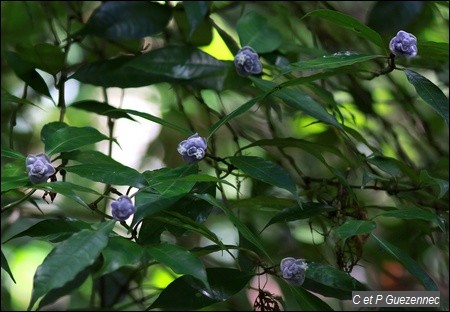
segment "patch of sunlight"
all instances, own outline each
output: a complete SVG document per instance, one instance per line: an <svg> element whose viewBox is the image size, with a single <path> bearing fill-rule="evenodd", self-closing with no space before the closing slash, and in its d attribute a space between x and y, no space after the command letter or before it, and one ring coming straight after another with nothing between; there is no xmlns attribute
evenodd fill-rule
<svg viewBox="0 0 450 312"><path fill-rule="evenodd" d="M6 253L8 262L12 273L16 281L16 285L12 280L9 286L9 290L11 297L11 305L14 311L25 311L29 304L32 292L34 274L37 268L43 261L52 248L52 244L41 241L33 241L23 245L11 248L10 255ZM2 249L6 248L4 245Z"/></svg>
<svg viewBox="0 0 450 312"><path fill-rule="evenodd" d="M346 102L339 107L340 111L345 120L345 121L357 126L361 126L365 125L366 121L366 116L359 110L355 104L348 102Z"/></svg>
<svg viewBox="0 0 450 312"><path fill-rule="evenodd" d="M324 241L324 236L319 234L320 230L322 229L316 228L312 224L313 228L312 232L308 224L304 222L299 223L295 222L290 222L289 225L292 234L294 238L298 240L300 242L313 245L314 244L322 244Z"/></svg>
<svg viewBox="0 0 450 312"><path fill-rule="evenodd" d="M383 144L381 148L381 149L383 156L389 157L396 158L396 154L397 155L394 148L393 148L391 144Z"/></svg>
<svg viewBox="0 0 450 312"><path fill-rule="evenodd" d="M209 45L200 47L200 49L214 57L220 60L234 60L234 56L228 48L218 32L213 27L213 34L211 43Z"/></svg>
<svg viewBox="0 0 450 312"><path fill-rule="evenodd" d="M303 115L295 117L292 121L292 130L295 137L300 138L304 138L311 135L316 134L323 132L327 130L327 126L325 124L318 122L315 118L308 116Z"/></svg>
<svg viewBox="0 0 450 312"><path fill-rule="evenodd" d="M389 103L394 99L392 95L389 91L384 88L376 88L373 93L373 100L374 98L373 109L374 111L381 116L387 116L395 112L395 106Z"/></svg>
<svg viewBox="0 0 450 312"><path fill-rule="evenodd" d="M165 288L171 283L178 277L182 275L174 273L170 268L162 266L156 266L152 268L152 270L149 281L150 280L152 285L157 288Z"/></svg>

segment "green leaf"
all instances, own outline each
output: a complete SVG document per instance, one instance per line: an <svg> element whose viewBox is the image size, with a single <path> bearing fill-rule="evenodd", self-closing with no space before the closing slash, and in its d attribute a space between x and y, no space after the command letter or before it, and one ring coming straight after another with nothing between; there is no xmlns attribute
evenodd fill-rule
<svg viewBox="0 0 450 312"><path fill-rule="evenodd" d="M79 36L88 34L114 40L121 39L137 39L158 34L164 30L171 17L171 11L169 6L160 4L155 2L145 1L114 1L103 3L93 12L84 28L83 28L73 36Z"/></svg>
<svg viewBox="0 0 450 312"><path fill-rule="evenodd" d="M20 54L10 51L3 52L6 59L16 75L31 87L37 92L50 98L51 100L51 96L46 83L39 73L35 70L35 66L31 63L21 58Z"/></svg>
<svg viewBox="0 0 450 312"><path fill-rule="evenodd" d="M348 53L344 52L342 53L336 53L332 55L328 55L317 58L310 60L296 62L289 65L289 69L282 73L285 74L294 71L306 71L328 69L332 69L352 65L358 63L360 63L379 58L386 58L386 56L380 55L369 55L354 53Z"/></svg>
<svg viewBox="0 0 450 312"><path fill-rule="evenodd" d="M91 180L107 184L120 185L129 185L138 188L144 187L147 184L144 176L134 169L121 164L110 157L97 151L74 151L72 152L66 153L61 157L64 159L71 159L83 163L80 165L68 166L64 168L67 172L70 172Z"/></svg>
<svg viewBox="0 0 450 312"><path fill-rule="evenodd" d="M63 70L65 65L65 55L62 50L58 47L54 45L46 43L40 43L35 45L25 44L19 44L16 48L16 50L21 57L28 62L32 64L37 68L46 72L54 76L59 72Z"/></svg>
<svg viewBox="0 0 450 312"><path fill-rule="evenodd" d="M447 125L449 124L449 102L443 91L432 82L425 77L416 72L408 69L404 69L404 71L408 80L414 87L419 96L437 112L445 120Z"/></svg>
<svg viewBox="0 0 450 312"><path fill-rule="evenodd" d="M24 171L23 173L18 176L3 176L3 172L1 178L1 189L2 193L10 190L19 188L24 187L30 184L29 178Z"/></svg>
<svg viewBox="0 0 450 312"><path fill-rule="evenodd" d="M255 84L258 88L265 92L269 92L274 96L281 98L287 105L293 108L298 109L311 116L319 120L324 122L335 126L342 129L342 127L333 116L328 113L320 104L315 101L310 97L297 88L284 88L278 91L278 86L275 82L260 79L253 77L249 77Z"/></svg>
<svg viewBox="0 0 450 312"><path fill-rule="evenodd" d="M82 82L105 87L118 87L123 88L147 86L153 84L165 82L174 83L178 83L198 88L213 89L219 91L223 89L230 70L234 70L234 66L233 62L226 62L220 61L208 54L194 47L188 46L168 46L162 48L153 50L147 53L136 56L123 56L110 60L104 60L91 63L81 67L70 77L78 80Z"/></svg>
<svg viewBox="0 0 450 312"><path fill-rule="evenodd" d="M305 311L333 311L333 309L325 302L315 295L306 290L302 287L297 287L283 283L281 286L283 293L290 291L294 297L298 304L301 309Z"/></svg>
<svg viewBox="0 0 450 312"><path fill-rule="evenodd" d="M257 146L266 146L289 147L295 147L299 148L312 155L320 161L327 167L330 167L324 157L325 154L328 153L339 157L344 160L350 165L350 163L342 153L340 150L332 146L308 141L300 139L292 138L278 138L274 139L266 139L258 140L250 144L245 146L240 149L242 152L242 150Z"/></svg>
<svg viewBox="0 0 450 312"><path fill-rule="evenodd" d="M9 238L6 242L16 238L27 236L47 241L55 242L60 241L75 233L80 231L80 230L89 228L91 226L89 224L82 221L66 219L67 220L53 219L47 219L37 223L33 225L27 229Z"/></svg>
<svg viewBox="0 0 450 312"><path fill-rule="evenodd" d="M106 103L92 100L85 100L83 101L79 101L72 104L69 107L83 110L101 115L107 116L114 119L125 118L132 120L135 120L126 113L120 110L116 110L116 108Z"/></svg>
<svg viewBox="0 0 450 312"><path fill-rule="evenodd" d="M16 282L12 273L10 269L9 265L5 256L2 249L1 254L1 266L9 275L15 284L16 284Z"/></svg>
<svg viewBox="0 0 450 312"><path fill-rule="evenodd" d="M111 237L108 242L108 245L104 248L102 252L103 258L103 265L101 269L97 273L96 271L96 276L101 276L112 272L117 270L122 267L130 265L130 266L134 266L139 265L144 254L143 248L136 243L129 240L123 237Z"/></svg>
<svg viewBox="0 0 450 312"><path fill-rule="evenodd" d="M113 111L111 111L111 113L115 112L126 113L138 116L156 123L160 124L160 125L168 127L190 136L193 135L192 131L181 127L175 124L169 122L165 120L150 114L134 110L126 109L116 109Z"/></svg>
<svg viewBox="0 0 450 312"><path fill-rule="evenodd" d="M25 162L26 158L26 156L25 156L19 152L12 149L6 146L2 145L1 150L1 156L7 158L11 158L23 161Z"/></svg>
<svg viewBox="0 0 450 312"><path fill-rule="evenodd" d="M251 11L238 20L236 27L237 32L239 36L241 47L249 46L259 53L265 53L275 51L281 44L282 40L281 35L277 29L273 28L267 23L267 19L253 11Z"/></svg>
<svg viewBox="0 0 450 312"><path fill-rule="evenodd" d="M171 197L186 194L192 189L195 184L195 181L184 180L180 180L181 177L184 177L198 172L198 164L187 164L174 168L163 168L151 171L145 171L143 174L149 185L163 196L166 197Z"/></svg>
<svg viewBox="0 0 450 312"><path fill-rule="evenodd" d="M100 225L97 230L83 230L72 235L71 237L57 245L47 256L42 263L37 269L34 276L32 297L31 298L28 310L32 308L38 299L50 291L63 286L75 278L77 274L89 266L92 265L101 252L106 246L108 242L108 235L113 229L115 221L109 221Z"/></svg>
<svg viewBox="0 0 450 312"><path fill-rule="evenodd" d="M132 225L136 224L140 220L147 217L154 215L163 210L167 209L173 205L179 200L185 196L185 194L180 195L172 197L166 197L159 194L150 193L144 192L138 192L136 196L136 200L135 204L136 208L136 212L133 217Z"/></svg>
<svg viewBox="0 0 450 312"><path fill-rule="evenodd" d="M398 209L386 211L376 216L377 217L381 216L386 217L392 217L400 219L410 220L411 219L419 219L431 222L435 222L439 224L440 223L439 218L437 215L429 211L423 209L417 208L413 208L407 207L409 208Z"/></svg>
<svg viewBox="0 0 450 312"><path fill-rule="evenodd" d="M421 170L420 175L420 182L426 185L435 185L439 187L439 193L438 198L442 198L448 191L449 189L449 185L448 181L430 176L428 172L425 170Z"/></svg>
<svg viewBox="0 0 450 312"><path fill-rule="evenodd" d="M239 107L229 114L225 116L217 122L210 128L208 136L207 135L207 140L222 126L228 122L232 119L246 112L247 111L256 104L256 103L264 98L264 95L262 95L257 97L250 100Z"/></svg>
<svg viewBox="0 0 450 312"><path fill-rule="evenodd" d="M73 173L81 177L106 184L117 185L129 185L138 188L142 188L147 184L143 176L139 172L134 169L121 164L111 159L109 164L87 164L68 166L64 168L67 172Z"/></svg>
<svg viewBox="0 0 450 312"><path fill-rule="evenodd" d="M96 264L89 266L77 274L75 278L65 284L64 286L50 290L49 292L45 294L43 298L39 302L38 306L37 311L43 310L42 308L54 302L58 299L66 295L70 294L75 290L79 288L92 272L92 268Z"/></svg>
<svg viewBox="0 0 450 312"><path fill-rule="evenodd" d="M228 68L235 65L220 61L199 49L187 46L168 46L142 55L132 60L128 65L131 69L138 69L150 77L160 77L164 80L159 82L183 82L198 86L202 88L208 88L220 91L222 89ZM210 81L214 79L218 81Z"/></svg>
<svg viewBox="0 0 450 312"><path fill-rule="evenodd" d="M402 166L403 164L395 158L377 155L372 155L367 158L368 162L377 167L383 171L391 175L392 176L400 176L402 172Z"/></svg>
<svg viewBox="0 0 450 312"><path fill-rule="evenodd" d="M191 37L198 27L204 20L208 12L208 5L207 1L183 1L183 4L187 18L189 22L190 28L189 33L189 37Z"/></svg>
<svg viewBox="0 0 450 312"><path fill-rule="evenodd" d="M208 202L212 205L221 209L225 213L228 218L236 227L239 232L246 239L256 247L269 259L271 258L266 250L263 245L260 239L251 232L233 213L230 209L225 206L222 202L208 194L194 194L195 196Z"/></svg>
<svg viewBox="0 0 450 312"><path fill-rule="evenodd" d="M288 172L284 168L277 164L271 161L264 159L260 157L250 156L234 156L229 158L230 163L232 164L247 175L255 179L260 180L271 185L288 190L296 198L298 198L297 189L295 184Z"/></svg>
<svg viewBox="0 0 450 312"><path fill-rule="evenodd" d="M419 264L415 260L410 257L397 247L377 236L372 233L371 235L379 246L385 251L391 255L403 265L412 275L416 277L425 288L426 290L433 291L439 291L439 289L433 280Z"/></svg>
<svg viewBox="0 0 450 312"><path fill-rule="evenodd" d="M156 245L147 247L148 253L159 262L171 268L175 273L180 274L186 274L190 275L199 280L208 288L210 287L208 281L206 271L204 265L196 256L186 249L182 247L176 245L163 243L163 244Z"/></svg>
<svg viewBox="0 0 450 312"><path fill-rule="evenodd" d="M376 45L380 47L385 51L386 48L382 39L380 35L375 31L369 27L363 24L359 21L353 17L343 13L336 11L329 10L325 9L320 9L318 10L312 11L304 15L302 19L313 16L322 18L327 20L338 25L348 29L354 32L358 35L370 41Z"/></svg>
<svg viewBox="0 0 450 312"><path fill-rule="evenodd" d="M337 234L342 241L344 241L348 238L357 235L363 234L370 233L376 228L376 224L374 221L358 220L347 220L346 222L335 229L336 234Z"/></svg>
<svg viewBox="0 0 450 312"><path fill-rule="evenodd" d="M198 280L189 275L185 275L178 278L166 287L148 309L158 308L168 310L197 310L215 303L225 301L245 287L253 275L245 272L230 268L208 268L206 271L211 290L208 289Z"/></svg>
<svg viewBox="0 0 450 312"><path fill-rule="evenodd" d="M77 185L69 182L58 181L54 182L44 183L33 185L33 188L40 189L50 192L57 193L67 197L75 201L85 207L90 209L88 205L81 198L75 191L79 191L94 194L98 196L102 196L101 194L89 188Z"/></svg>
<svg viewBox="0 0 450 312"><path fill-rule="evenodd" d="M366 286L348 274L336 268L331 266L313 262L309 262L304 284L301 286L313 292L318 293L324 296L336 298L343 300L347 300L351 299L352 291L363 291L367 290Z"/></svg>
<svg viewBox="0 0 450 312"><path fill-rule="evenodd" d="M271 225L276 223L287 222L298 220L305 219L321 214L325 212L331 212L336 210L335 207L320 203L306 202L308 203L302 203L303 210L297 205L290 207L284 209L271 218L261 231L261 232Z"/></svg>
<svg viewBox="0 0 450 312"><path fill-rule="evenodd" d="M14 103L22 105L30 105L41 108L30 101L24 98L20 98L13 95L2 88L1 91L1 102L2 106L6 105L7 104Z"/></svg>
<svg viewBox="0 0 450 312"><path fill-rule="evenodd" d="M92 127L70 127L70 126L59 129L57 131L50 133L45 132L44 131L45 125L42 131L43 137L42 139L45 145L45 150L48 155L52 155L57 153L71 151L87 145L96 143L103 140L109 140L109 138L101 133L96 129Z"/></svg>

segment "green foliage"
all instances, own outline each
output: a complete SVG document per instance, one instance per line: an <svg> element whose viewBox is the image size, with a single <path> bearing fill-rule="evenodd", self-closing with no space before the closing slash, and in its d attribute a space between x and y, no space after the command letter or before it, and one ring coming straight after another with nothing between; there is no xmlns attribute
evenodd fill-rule
<svg viewBox="0 0 450 312"><path fill-rule="evenodd" d="M441 290L441 310L448 309L448 188L448 2L375 2L372 7L363 2L242 2L200 1L14 2L2 2L2 176L2 309L117 310L350 310L352 290ZM26 156L47 153L56 171L45 183L32 184L27 176ZM232 58L245 45L257 51L264 70L259 76L240 77ZM404 59L389 53L389 40L401 29L417 36L418 56ZM304 258L308 265L304 284L296 287L283 279L279 266L284 257ZM196 133L207 140L206 157L193 163L185 163L177 150L178 144ZM19 250L39 240L51 245L51 250L36 269L31 270L16 257ZM137 211L128 220L116 221L111 213L111 202L124 195L130 197ZM400 272L388 272L396 281L390 284L384 277L394 263ZM32 288L31 296L23 297L14 288ZM24 271L33 284L24 286Z"/></svg>

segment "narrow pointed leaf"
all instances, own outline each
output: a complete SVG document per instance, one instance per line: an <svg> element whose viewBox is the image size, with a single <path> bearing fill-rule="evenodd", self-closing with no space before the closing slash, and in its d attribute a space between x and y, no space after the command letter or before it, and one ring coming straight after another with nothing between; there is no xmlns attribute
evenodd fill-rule
<svg viewBox="0 0 450 312"><path fill-rule="evenodd" d="M333 309L325 302L315 295L308 291L302 287L297 287L284 283L280 285L283 293L287 292L291 292L298 304L301 309L305 311L333 311Z"/></svg>
<svg viewBox="0 0 450 312"><path fill-rule="evenodd" d="M260 180L271 185L279 187L287 190L293 194L296 198L298 195L296 186L289 174L284 168L273 162L259 157L251 156L234 156L229 158L229 161L235 166L243 172L249 176L255 179Z"/></svg>
<svg viewBox="0 0 450 312"><path fill-rule="evenodd" d="M4 269L9 275L15 284L16 284L16 282L12 273L10 269L9 265L5 256L2 249L1 254L1 265L2 269Z"/></svg>
<svg viewBox="0 0 450 312"><path fill-rule="evenodd" d="M335 230L336 234L338 235L340 239L344 241L348 238L355 235L365 234L370 233L376 228L376 224L374 221L358 220L349 220L337 228Z"/></svg>
<svg viewBox="0 0 450 312"><path fill-rule="evenodd" d="M351 54L352 53L345 54L345 52L342 54L338 54L328 55L310 60L296 62L289 65L290 68L286 71L282 72L285 74L294 71L306 71L328 69L332 69L364 62L378 58L386 58L386 56L378 55L368 55L355 53Z"/></svg>
<svg viewBox="0 0 450 312"><path fill-rule="evenodd" d="M10 190L28 186L30 183L29 177L25 174L27 173L22 173L21 175L17 176L1 176L1 190L2 192L6 192Z"/></svg>
<svg viewBox="0 0 450 312"><path fill-rule="evenodd" d="M135 120L126 113L120 110L116 110L116 108L106 103L92 100L86 100L82 101L79 101L72 104L69 107L79 109L86 111L95 113L101 115L107 116L114 119L125 118L132 120Z"/></svg>
<svg viewBox="0 0 450 312"><path fill-rule="evenodd" d="M60 194L73 200L85 207L89 208L88 204L78 195L75 191L85 192L97 195L98 196L102 196L101 194L89 188L74 184L75 183L61 181L52 182L44 183L33 185L33 188L45 190L46 191Z"/></svg>
<svg viewBox="0 0 450 312"><path fill-rule="evenodd" d="M414 71L407 69L403 69L409 82L413 85L416 90L417 94L428 104L442 117L443 117L447 125L449 124L449 102L443 91L432 82L425 77Z"/></svg>
<svg viewBox="0 0 450 312"><path fill-rule="evenodd" d="M426 170L422 170L420 173L420 180L423 184L428 185L438 186L439 190L438 198L441 198L448 192L449 188L449 182L446 180L437 178L430 176L428 172Z"/></svg>
<svg viewBox="0 0 450 312"><path fill-rule="evenodd" d="M142 188L147 184L143 176L139 172L132 168L123 165L111 159L111 162L107 164L84 164L64 167L67 172L75 174L81 177L106 184L117 185L129 185L138 188Z"/></svg>
<svg viewBox="0 0 450 312"><path fill-rule="evenodd" d="M196 182L195 181L185 180L179 179L181 178L198 172L198 166L195 164L188 164L179 167L173 168L163 168L151 171L147 171L143 173L144 176L150 186L157 191L164 197L171 197L186 194L192 189Z"/></svg>
<svg viewBox="0 0 450 312"><path fill-rule="evenodd" d="M6 59L11 67L14 71L16 75L36 91L41 94L51 98L51 96L47 85L45 81L39 73L35 70L35 66L31 63L21 58L21 56L15 52L9 51L5 51L4 54Z"/></svg>
<svg viewBox="0 0 450 312"><path fill-rule="evenodd" d="M147 247L148 253L159 262L166 265L172 269L175 273L182 274L187 274L192 276L196 278L202 282L208 289L209 287L206 271L204 265L196 256L186 249L176 245L163 243L163 244L151 246Z"/></svg>
<svg viewBox="0 0 450 312"><path fill-rule="evenodd" d="M311 98L298 88L284 88L278 91L278 86L275 82L260 79L253 77L249 77L255 84L258 88L265 92L271 93L271 95L281 98L287 105L293 108L298 109L311 116L319 120L337 127L342 129L342 127L333 116L328 113L322 106Z"/></svg>
<svg viewBox="0 0 450 312"><path fill-rule="evenodd" d="M43 138L45 146L45 150L48 155L52 155L57 153L71 151L87 145L96 143L103 140L109 140L109 138L101 133L97 129L90 127L64 127L54 132Z"/></svg>
<svg viewBox="0 0 450 312"><path fill-rule="evenodd" d="M159 308L167 310L197 310L215 303L225 301L245 287L253 275L239 270L228 268L208 268L206 270L211 290L207 289L200 281L188 275L181 276L174 281L162 291L158 298L153 302L149 309Z"/></svg>
<svg viewBox="0 0 450 312"><path fill-rule="evenodd" d="M290 207L284 209L273 217L268 222L261 231L265 230L269 226L276 223L287 222L298 220L305 219L321 214L325 212L331 212L336 210L335 207L320 203L307 202L302 204L303 210L297 205Z"/></svg>
<svg viewBox="0 0 450 312"><path fill-rule="evenodd" d="M228 208L220 201L213 197L209 194L195 194L195 196L208 202L212 205L221 209L227 216L231 222L235 225L237 229L242 235L244 237L262 252L268 259L272 259L271 258L262 243L260 239L251 232L245 224L244 224L234 215L232 211Z"/></svg>
<svg viewBox="0 0 450 312"><path fill-rule="evenodd" d="M71 237L57 245L47 256L42 263L37 269L34 276L32 297L29 306L30 310L38 299L50 291L63 286L75 278L77 274L89 266L92 265L108 242L108 235L113 228L115 222L109 221L100 225L99 230L83 230L72 235Z"/></svg>
<svg viewBox="0 0 450 312"><path fill-rule="evenodd" d="M26 157L26 156L17 151L14 150L6 146L3 146L2 144L1 151L1 156L6 158L10 158L17 159L25 161Z"/></svg>
<svg viewBox="0 0 450 312"><path fill-rule="evenodd" d="M314 262L309 262L305 280L303 287L313 292L318 293L324 296L336 298L343 300L347 300L351 299L352 291L363 291L368 290L366 286L350 275L332 266Z"/></svg>
<svg viewBox="0 0 450 312"><path fill-rule="evenodd" d="M27 229L11 237L7 241L17 238L27 236L44 240L54 242L62 240L75 233L80 231L80 230L89 228L91 226L89 224L82 221L76 220L72 220L68 219L66 220L48 219L39 222L35 224Z"/></svg>
<svg viewBox="0 0 450 312"><path fill-rule="evenodd" d="M312 11L304 15L302 18L311 17L311 16L318 17L325 19L331 22L348 29L352 31L358 35L368 40L385 50L386 48L382 39L380 35L375 31L369 27L363 24L359 21L353 17L343 13L336 11L324 9L320 9L318 10Z"/></svg>
<svg viewBox="0 0 450 312"><path fill-rule="evenodd" d="M439 289L434 281L418 263L408 255L394 245L373 234L372 233L372 237L381 248L392 256L402 264L412 275L416 277L425 288L426 290L433 291L439 291Z"/></svg>
<svg viewBox="0 0 450 312"><path fill-rule="evenodd" d="M134 110L126 109L114 109L116 110L110 112L128 113L129 114L138 116L156 123L160 124L160 125L168 127L190 136L194 134L189 130L181 127L175 124L169 122L165 120L150 114Z"/></svg>
<svg viewBox="0 0 450 312"><path fill-rule="evenodd" d="M245 103L235 110L221 119L217 122L210 128L209 133L207 137L207 140L222 126L228 122L232 119L244 113L254 106L258 101L262 100L264 96L259 96L257 97L252 99Z"/></svg>

